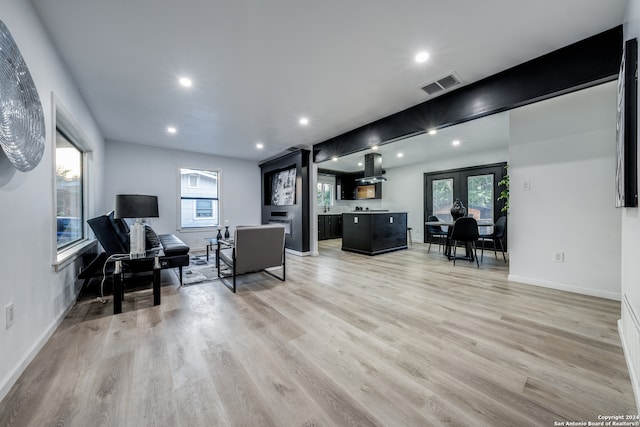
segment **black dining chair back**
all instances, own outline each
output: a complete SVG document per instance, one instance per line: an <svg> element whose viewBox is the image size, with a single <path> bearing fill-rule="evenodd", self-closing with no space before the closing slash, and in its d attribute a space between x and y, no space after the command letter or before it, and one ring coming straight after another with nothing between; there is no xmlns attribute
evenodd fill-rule
<svg viewBox="0 0 640 427"><path fill-rule="evenodd" d="M470 262L475 258L478 267L479 269L479 263L477 257L476 243L479 238L479 234L477 221L473 218L469 217L463 217L456 220L453 226L450 238L452 241L454 252L453 256L454 264L455 266L457 246L457 242L464 242L467 249L467 252Z"/></svg>
<svg viewBox="0 0 640 427"><path fill-rule="evenodd" d="M503 255L504 262L507 263L504 247L504 239L506 235L507 221L507 216L501 216L495 223L493 232L489 234L484 234L480 235L480 240L482 240L481 256L481 260L483 260L484 245L484 241L491 240L493 243L494 254L497 260L497 247L499 243L500 249Z"/></svg>
<svg viewBox="0 0 640 427"><path fill-rule="evenodd" d="M428 253L430 252L431 244L434 237L438 238L438 249L440 253L440 247L443 242L443 240L447 235L447 231L444 231L441 226L437 225L427 225L427 236L429 240L429 244ZM427 219L427 223L428 222L440 221L438 217L434 215L430 215Z"/></svg>

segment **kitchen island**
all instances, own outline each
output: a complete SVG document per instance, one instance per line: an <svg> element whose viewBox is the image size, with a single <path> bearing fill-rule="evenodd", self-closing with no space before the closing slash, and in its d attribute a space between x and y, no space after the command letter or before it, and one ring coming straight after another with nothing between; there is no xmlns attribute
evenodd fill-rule
<svg viewBox="0 0 640 427"><path fill-rule="evenodd" d="M342 250L371 255L375 255L397 250L407 249L407 212L367 211L342 213Z"/></svg>

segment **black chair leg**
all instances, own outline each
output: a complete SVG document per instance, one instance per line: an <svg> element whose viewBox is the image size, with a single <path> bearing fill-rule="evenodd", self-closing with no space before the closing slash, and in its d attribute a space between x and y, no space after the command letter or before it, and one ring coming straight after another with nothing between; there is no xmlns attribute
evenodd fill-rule
<svg viewBox="0 0 640 427"><path fill-rule="evenodd" d="M503 244L502 239L498 239L500 243L501 250L503 255L503 258L505 263L507 262Z"/></svg>
<svg viewBox="0 0 640 427"><path fill-rule="evenodd" d="M430 236L429 238L429 242L428 253L430 253L431 244L432 242L433 236Z"/></svg>
<svg viewBox="0 0 640 427"><path fill-rule="evenodd" d="M457 243L455 240L453 243L453 264L455 267L456 259L457 247Z"/></svg>
<svg viewBox="0 0 640 427"><path fill-rule="evenodd" d="M475 261L476 259L477 268L479 268L479 264L477 256L477 247L474 241L470 244L472 245L472 249L474 253Z"/></svg>

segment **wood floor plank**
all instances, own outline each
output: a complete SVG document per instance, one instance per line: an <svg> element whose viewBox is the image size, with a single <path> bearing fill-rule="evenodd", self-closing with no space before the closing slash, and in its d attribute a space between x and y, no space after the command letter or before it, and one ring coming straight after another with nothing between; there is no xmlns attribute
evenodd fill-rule
<svg viewBox="0 0 640 427"><path fill-rule="evenodd" d="M207 427L211 426L228 427L233 426L227 417L222 400L220 399L213 382L209 377L204 379L197 380L181 388L175 390L173 394L174 399L180 404L177 405L177 416L178 426L185 427Z"/></svg>
<svg viewBox="0 0 640 427"><path fill-rule="evenodd" d="M228 346L221 344L211 348L203 354L208 363L211 375L211 379L221 399L226 415L232 425L246 425L277 426L275 413L264 399L242 364L238 359L238 355L234 354Z"/></svg>
<svg viewBox="0 0 640 427"><path fill-rule="evenodd" d="M597 414L637 414L637 410L617 330L620 302L508 282L508 264L488 255L479 269L473 263L459 262L455 267L437 252L416 241L411 249L371 257L341 251L340 240L321 241L319 257L287 256L287 279L284 283L263 274L241 276L236 295L217 281L181 287L175 272L163 271L162 305L153 306L150 288L126 293L122 314L113 316L110 296L104 304L92 294L79 301L0 404L0 425L13 427L53 425L86 426L254 426L530 426L553 425L555 421L597 421Z"/></svg>

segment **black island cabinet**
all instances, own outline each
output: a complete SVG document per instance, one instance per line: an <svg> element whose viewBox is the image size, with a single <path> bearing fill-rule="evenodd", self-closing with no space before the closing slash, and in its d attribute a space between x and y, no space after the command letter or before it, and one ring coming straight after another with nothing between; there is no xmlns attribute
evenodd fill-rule
<svg viewBox="0 0 640 427"><path fill-rule="evenodd" d="M396 250L407 249L407 212L383 212L365 211L361 212L343 213L342 224L342 250L371 255L375 255Z"/></svg>

